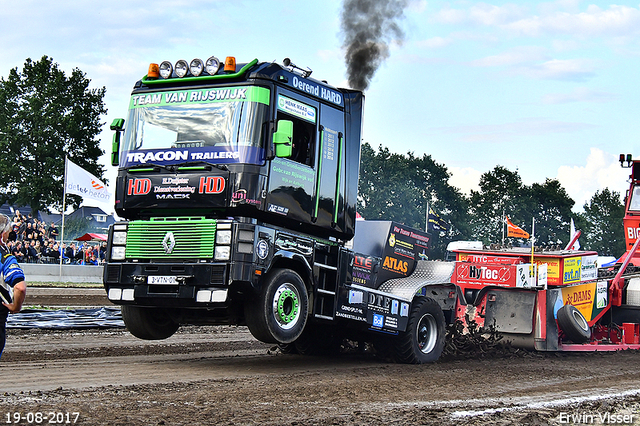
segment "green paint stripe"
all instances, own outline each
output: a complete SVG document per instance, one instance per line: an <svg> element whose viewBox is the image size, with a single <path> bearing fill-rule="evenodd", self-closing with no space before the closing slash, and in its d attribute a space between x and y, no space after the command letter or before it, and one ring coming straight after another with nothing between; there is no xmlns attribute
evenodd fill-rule
<svg viewBox="0 0 640 426"><path fill-rule="evenodd" d="M160 78L156 79L154 78L150 78L146 75L142 78L142 82L147 85L155 85L173 83L177 81L184 82L184 81L191 82L199 82L213 80L230 79L239 77L246 73L249 69L258 63L258 59L257 58L252 61L241 68L238 72L231 74L218 74L211 76L210 75L194 77L172 78L164 79Z"/></svg>
<svg viewBox="0 0 640 426"><path fill-rule="evenodd" d="M337 159L338 163L337 172L336 185L335 200L335 204L334 217L333 222L337 223L338 212L339 208L339 198L341 186L342 165L343 137L339 135L338 155Z"/></svg>
<svg viewBox="0 0 640 426"><path fill-rule="evenodd" d="M316 185L315 198L315 203L314 218L318 218L319 203L320 193L319 195L321 177L322 171L323 147L324 137L324 128L321 131L320 137L319 156L318 169Z"/></svg>
<svg viewBox="0 0 640 426"><path fill-rule="evenodd" d="M202 104L232 102L252 102L261 103L266 105L270 105L270 90L266 88L255 86L225 86L221 87L211 87L202 89L179 90L156 93L133 94L131 97L129 109L165 106Z"/></svg>

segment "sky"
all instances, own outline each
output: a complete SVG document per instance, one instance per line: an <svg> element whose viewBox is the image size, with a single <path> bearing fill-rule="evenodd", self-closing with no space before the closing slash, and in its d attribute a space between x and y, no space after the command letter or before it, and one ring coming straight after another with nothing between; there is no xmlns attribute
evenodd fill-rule
<svg viewBox="0 0 640 426"><path fill-rule="evenodd" d="M363 141L401 153L427 154L451 172L450 183L466 193L477 188L480 175L500 165L519 173L525 184L542 183L548 178L558 179L575 203L576 212L598 191L607 188L625 194L630 170L619 167L619 153L637 154L640 134L638 115L640 52L640 1L611 3L606 1L561 0L548 2L520 1L435 1L409 0L398 23L404 35L395 34L389 45L389 55L379 67L366 90ZM92 2L71 0L56 2L0 0L0 76L5 78L13 67L21 70L25 60L49 56L66 72L79 67L92 82L92 88L106 87L104 129L100 136L109 185L115 181L116 169L109 164L112 134L108 126L114 118L126 118L128 99L134 83L146 74L149 63L184 59L235 56L240 64L255 59L280 62L288 57L298 66L312 68L312 77L339 87L348 87L344 57L344 35L341 31L342 1L248 0L177 0Z"/></svg>

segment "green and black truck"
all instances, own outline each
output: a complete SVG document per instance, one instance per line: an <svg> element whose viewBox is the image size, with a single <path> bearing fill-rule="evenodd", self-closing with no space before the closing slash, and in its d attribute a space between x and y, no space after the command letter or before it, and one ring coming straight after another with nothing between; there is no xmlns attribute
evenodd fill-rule
<svg viewBox="0 0 640 426"><path fill-rule="evenodd" d="M118 167L115 195L115 211L123 220L110 227L103 283L111 301L122 306L122 316L131 334L143 339L163 339L172 335L181 324L246 324L255 338L307 353L326 348L345 338L372 341L393 349L401 362L428 362L438 358L443 348L446 322L452 321L456 295L451 280L452 266L445 262L427 262L430 235L394 222L356 220L356 209L364 96L361 91L337 88L309 77L312 71L295 66L288 58L281 63L252 61L238 64L232 56L222 61L213 56L206 60L152 63L148 73L133 87L127 119L115 119L112 164Z"/></svg>

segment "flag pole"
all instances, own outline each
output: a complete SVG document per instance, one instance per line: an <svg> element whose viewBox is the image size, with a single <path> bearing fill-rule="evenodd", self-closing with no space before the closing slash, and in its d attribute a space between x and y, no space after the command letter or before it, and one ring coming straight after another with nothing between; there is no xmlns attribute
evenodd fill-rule
<svg viewBox="0 0 640 426"><path fill-rule="evenodd" d="M425 228L425 232L429 233L428 232L429 214L429 203L427 200L426 207L426 217Z"/></svg>
<svg viewBox="0 0 640 426"><path fill-rule="evenodd" d="M532 218L532 224L531 243L531 262L533 265L534 254L535 236L534 238L535 228L535 218Z"/></svg>
<svg viewBox="0 0 640 426"><path fill-rule="evenodd" d="M505 240L505 235L506 217L506 212L503 208L503 214L501 220L502 226L501 224L502 236L502 245L504 248Z"/></svg>
<svg viewBox="0 0 640 426"><path fill-rule="evenodd" d="M534 259L534 254L535 238L534 233L535 235L535 219L533 216L532 220L532 224L531 243L531 265L530 269L531 271L530 276L531 284L536 281L535 280Z"/></svg>
<svg viewBox="0 0 640 426"><path fill-rule="evenodd" d="M62 215L61 228L62 226L61 233L61 239L59 247L59 282L62 283L62 273L63 253L62 246L64 239L65 220L66 200L66 194L67 172L67 166L68 162L65 154L65 166L63 186L63 196Z"/></svg>

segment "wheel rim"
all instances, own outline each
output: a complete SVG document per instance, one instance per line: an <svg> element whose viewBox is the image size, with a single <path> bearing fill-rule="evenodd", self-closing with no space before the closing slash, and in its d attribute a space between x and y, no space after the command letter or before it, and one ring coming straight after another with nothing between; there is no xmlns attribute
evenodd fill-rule
<svg viewBox="0 0 640 426"><path fill-rule="evenodd" d="M435 318L430 314L425 314L420 318L416 332L417 342L419 350L423 353L426 354L430 353L435 348L437 341L437 323Z"/></svg>
<svg viewBox="0 0 640 426"><path fill-rule="evenodd" d="M293 285L288 283L284 283L275 291L272 304L274 316L279 327L283 329L289 329L295 326L300 317L300 297L297 288Z"/></svg>
<svg viewBox="0 0 640 426"><path fill-rule="evenodd" d="M572 314L575 321L578 327L579 327L586 332L589 331L589 327L587 322L583 315L576 309L577 310L573 310Z"/></svg>

